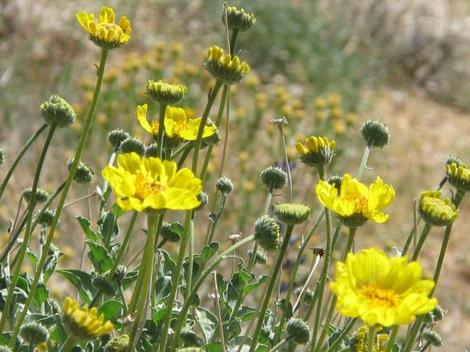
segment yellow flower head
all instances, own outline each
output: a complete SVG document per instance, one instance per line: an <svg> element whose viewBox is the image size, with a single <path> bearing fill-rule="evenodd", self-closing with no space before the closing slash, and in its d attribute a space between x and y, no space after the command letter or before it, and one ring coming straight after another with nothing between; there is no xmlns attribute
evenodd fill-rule
<svg viewBox="0 0 470 352"><path fill-rule="evenodd" d="M368 352L367 348L368 336L368 327L364 326L359 328L356 332L351 340L351 352ZM373 347L373 352L386 352L389 338L389 336L387 333L383 333L379 331L375 337L375 341Z"/></svg>
<svg viewBox="0 0 470 352"><path fill-rule="evenodd" d="M147 93L156 101L162 104L166 105L175 104L184 98L187 91L186 86L179 84L172 84L161 80L155 81L150 79L147 83Z"/></svg>
<svg viewBox="0 0 470 352"><path fill-rule="evenodd" d="M207 69L215 79L219 80L226 84L233 84L239 82L244 76L250 72L250 67L246 62L242 62L238 56L232 56L229 54L225 54L223 49L217 46L213 46L209 48L206 60L206 65Z"/></svg>
<svg viewBox="0 0 470 352"><path fill-rule="evenodd" d="M326 137L309 136L304 141L300 141L296 143L296 148L302 162L310 166L319 166L324 165L330 163L335 151L336 142L334 140L330 140Z"/></svg>
<svg viewBox="0 0 470 352"><path fill-rule="evenodd" d="M182 108L168 106L166 109L164 123L165 134L170 138L179 138L188 141L192 141L196 140L199 127L201 123L202 118L188 118L186 111ZM154 136L158 135L159 125L158 121L155 120L150 122L147 119L147 104L137 106L137 118L140 124L144 129L146 131L150 133ZM204 139L213 135L217 132L217 128L212 124L204 127L203 134Z"/></svg>
<svg viewBox="0 0 470 352"><path fill-rule="evenodd" d="M446 174L450 184L458 189L466 192L470 192L470 170L466 164L462 163L453 162L446 165Z"/></svg>
<svg viewBox="0 0 470 352"><path fill-rule="evenodd" d="M109 321L104 322L104 317L101 315L99 316L96 308L80 308L79 304L68 296L65 300L63 308L64 322L66 328L69 334L73 335L77 340L90 340L108 333L113 329L113 324Z"/></svg>
<svg viewBox="0 0 470 352"><path fill-rule="evenodd" d="M389 216L381 211L389 205L394 200L395 192L392 186L384 183L380 177L377 177L376 181L368 187L354 178L350 174L346 174L342 177L340 190L333 184L320 180L315 189L317 197L324 206L334 212L347 227L358 227L370 219L378 223L382 223L388 220Z"/></svg>
<svg viewBox="0 0 470 352"><path fill-rule="evenodd" d="M178 170L175 162L171 161L162 161L158 158L151 157L147 158L141 158L137 153L126 153L118 156L117 163L117 167L112 166L108 166L103 169L102 174L112 187L117 196L116 202L123 210L128 211L130 210L143 211L147 209L161 209L184 210L195 208L201 204L197 197L202 189L202 185L201 180L194 175L192 171L186 168Z"/></svg>
<svg viewBox="0 0 470 352"><path fill-rule="evenodd" d="M407 257L397 257L389 258L383 251L373 248L364 250L356 254L349 253L345 262L337 262L335 280L330 284L330 288L337 297L336 309L343 315L349 317L358 317L368 326L380 325L387 327L394 325L404 325L409 324L414 320L416 315L428 313L436 307L437 299L427 297L435 285L433 281L421 279L421 265L417 262L407 263Z"/></svg>
<svg viewBox="0 0 470 352"><path fill-rule="evenodd" d="M455 206L450 199L441 199L441 192L437 191L428 191L421 193L419 205L419 212L422 218L428 223L435 226L445 226L453 222L457 218L458 212Z"/></svg>
<svg viewBox="0 0 470 352"><path fill-rule="evenodd" d="M99 16L98 21L95 20L95 15L91 13L80 12L76 14L77 20L89 35L90 39L98 46L107 49L111 49L127 43L130 39L131 29L130 21L124 16L120 17L119 24L114 23L115 19L115 15L113 9L109 7L103 6L101 9Z"/></svg>

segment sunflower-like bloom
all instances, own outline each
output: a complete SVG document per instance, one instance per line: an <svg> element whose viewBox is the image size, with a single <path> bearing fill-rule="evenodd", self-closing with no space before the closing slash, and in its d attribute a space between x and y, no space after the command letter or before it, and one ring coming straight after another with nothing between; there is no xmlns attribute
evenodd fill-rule
<svg viewBox="0 0 470 352"><path fill-rule="evenodd" d="M441 199L441 192L437 191L428 191L421 193L419 205L419 212L424 221L432 225L437 226L445 226L450 224L457 218L458 212L455 206L450 199Z"/></svg>
<svg viewBox="0 0 470 352"><path fill-rule="evenodd" d="M221 81L226 84L233 84L239 82L244 76L250 72L250 67L246 62L242 62L238 56L232 56L229 54L225 54L223 49L217 46L211 46L208 51L207 57L205 62L207 70L211 73L214 78Z"/></svg>
<svg viewBox="0 0 470 352"><path fill-rule="evenodd" d="M110 332L113 328L113 324L109 321L104 322L104 318L102 315L98 315L96 308L80 308L79 304L68 296L65 300L63 308L64 323L68 333L72 335L79 340L90 340L101 336Z"/></svg>
<svg viewBox="0 0 470 352"><path fill-rule="evenodd" d="M470 192L470 170L467 165L463 163L451 162L446 165L446 174L450 184L457 188L459 190L466 192Z"/></svg>
<svg viewBox="0 0 470 352"><path fill-rule="evenodd" d="M202 191L202 185L201 180L194 175L192 171L186 168L178 170L175 162L169 161L162 161L158 158L151 157L147 158L141 158L137 153L126 153L118 156L117 163L117 167L111 166L105 167L102 172L103 177L107 180L113 189L117 196L116 202L123 210L127 211L131 210L142 211L150 209L190 210L200 205L197 195Z"/></svg>
<svg viewBox="0 0 470 352"><path fill-rule="evenodd" d="M394 199L395 192L392 186L384 183L380 177L377 177L376 181L368 187L354 178L350 174L346 174L342 177L340 191L333 185L321 180L315 188L316 195L321 203L327 208L334 212L344 224L349 227L357 227L363 224L370 219L377 223L382 223L388 220L389 216L381 211L389 205Z"/></svg>
<svg viewBox="0 0 470 352"><path fill-rule="evenodd" d="M80 12L76 14L77 20L89 35L91 41L93 41L96 45L105 49L110 49L115 48L127 43L130 39L131 29L130 21L124 16L120 17L119 24L114 23L115 19L115 15L113 9L109 7L103 6L100 12L98 21L95 20L95 15L91 13Z"/></svg>
<svg viewBox="0 0 470 352"><path fill-rule="evenodd" d="M324 165L330 163L335 151L336 142L325 137L310 136L302 142L300 141L296 143L296 148L301 160L306 164L312 166L319 166Z"/></svg>
<svg viewBox="0 0 470 352"><path fill-rule="evenodd" d="M368 334L368 329L365 325L357 330L352 339L351 338L351 343L350 347L352 352L368 352L367 348ZM380 330L375 337L375 341L373 347L373 352L386 352L389 338L389 335L386 333L382 333Z"/></svg>
<svg viewBox="0 0 470 352"><path fill-rule="evenodd" d="M330 284L330 288L337 297L336 309L343 315L349 317L358 317L368 326L380 325L387 327L394 325L404 325L409 324L414 320L416 315L424 314L433 310L437 304L437 299L427 297L434 286L434 281L421 279L421 265L417 262L407 263L407 257L397 257L389 258L383 251L373 248L364 250L356 254L349 253L345 262L336 262L336 269L335 280Z"/></svg>
<svg viewBox="0 0 470 352"><path fill-rule="evenodd" d="M201 123L202 118L189 118L184 109L181 108L168 106L166 109L164 123L165 134L170 138L179 138L188 141L192 141L196 140L199 127ZM150 133L154 136L158 135L159 123L155 120L149 122L147 118L147 104L137 106L137 117L138 121L144 130ZM203 134L204 139L213 135L218 131L215 125L211 124L204 127Z"/></svg>

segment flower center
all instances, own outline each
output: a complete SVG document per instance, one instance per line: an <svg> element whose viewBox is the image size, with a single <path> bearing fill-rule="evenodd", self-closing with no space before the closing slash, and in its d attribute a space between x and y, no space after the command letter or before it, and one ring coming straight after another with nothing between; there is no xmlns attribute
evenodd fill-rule
<svg viewBox="0 0 470 352"><path fill-rule="evenodd" d="M136 175L136 186L135 197L143 201L147 197L153 194L157 194L162 192L167 188L163 184L155 180L150 180L145 178L141 175Z"/></svg>
<svg viewBox="0 0 470 352"><path fill-rule="evenodd" d="M368 200L366 197L358 195L348 195L344 197L347 200L355 203L356 207L356 213L362 214L367 210L368 204Z"/></svg>
<svg viewBox="0 0 470 352"><path fill-rule="evenodd" d="M372 304L377 306L386 307L393 307L397 305L399 299L398 294L394 291L390 289L379 287L374 284L369 285L359 289L358 292L361 296Z"/></svg>

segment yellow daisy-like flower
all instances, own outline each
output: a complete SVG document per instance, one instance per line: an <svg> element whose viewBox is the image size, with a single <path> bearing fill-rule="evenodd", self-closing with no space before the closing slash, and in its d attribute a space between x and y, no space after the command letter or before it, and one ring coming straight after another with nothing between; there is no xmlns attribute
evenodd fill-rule
<svg viewBox="0 0 470 352"><path fill-rule="evenodd" d="M320 180L315 189L316 194L320 202L327 208L334 212L347 227L357 227L363 224L369 219L377 223L382 223L388 220L388 215L381 211L385 208L394 200L395 192L391 185L385 184L381 178L377 177L376 181L368 187L354 178L350 174L346 174L342 177L341 184L339 191L333 184Z"/></svg>
<svg viewBox="0 0 470 352"><path fill-rule="evenodd" d="M207 57L205 62L207 70L211 73L214 78L230 85L238 82L246 75L250 72L250 67L246 62L242 62L238 56L232 56L229 54L225 54L223 49L215 45L208 49Z"/></svg>
<svg viewBox="0 0 470 352"><path fill-rule="evenodd" d="M109 7L103 6L101 9L99 16L98 21L95 20L95 15L91 13L80 12L76 14L77 20L89 35L90 39L98 46L107 49L111 49L122 45L128 42L130 38L131 30L130 21L124 16L120 17L119 24L114 23L115 19L115 15L113 9Z"/></svg>
<svg viewBox="0 0 470 352"><path fill-rule="evenodd" d="M470 192L470 170L466 164L462 163L453 162L446 165L446 175L448 179L450 184L457 188L459 190L467 192Z"/></svg>
<svg viewBox="0 0 470 352"><path fill-rule="evenodd" d="M64 322L67 332L79 340L88 340L93 339L108 333L113 329L113 324L109 321L104 322L104 318L102 315L98 315L96 308L81 308L77 302L68 296L65 300L63 308Z"/></svg>
<svg viewBox="0 0 470 352"><path fill-rule="evenodd" d="M437 299L428 297L435 284L432 280L423 280L421 276L422 268L418 262L407 262L407 257L397 257L389 258L383 251L373 248L364 250L356 254L349 253L345 262L337 262L335 280L330 284L330 288L337 297L336 309L343 315L349 317L358 317L368 326L380 325L385 327L410 324L417 315L428 313L436 307Z"/></svg>
<svg viewBox="0 0 470 352"><path fill-rule="evenodd" d="M324 165L330 163L335 151L336 142L325 137L310 136L304 140L296 142L296 148L301 160L306 164L312 166L319 166Z"/></svg>
<svg viewBox="0 0 470 352"><path fill-rule="evenodd" d="M180 138L187 141L192 141L196 140L199 127L201 123L202 118L188 118L185 110L181 108L168 106L166 109L164 122L165 132L168 137L173 138ZM149 122L147 119L147 104L137 106L137 118L141 126L155 137L158 133L159 124L158 121L153 121ZM203 138L209 137L213 135L217 132L217 128L212 124L204 127Z"/></svg>
<svg viewBox="0 0 470 352"><path fill-rule="evenodd" d="M151 157L147 158L142 158L136 153L126 153L118 156L117 161L117 167L111 166L105 167L102 172L103 177L108 181L117 196L116 202L123 210L128 211L130 210L143 211L147 209L160 209L183 210L193 209L200 205L198 198L198 194L202 191L202 183L200 179L196 177L190 169L185 168L178 170L175 162L171 161L162 161L158 158Z"/></svg>
<svg viewBox="0 0 470 352"><path fill-rule="evenodd" d="M422 218L428 223L435 226L446 226L451 223L457 218L458 212L457 208L452 203L450 199L441 199L441 192L437 191L427 191L421 193L419 204L419 212Z"/></svg>

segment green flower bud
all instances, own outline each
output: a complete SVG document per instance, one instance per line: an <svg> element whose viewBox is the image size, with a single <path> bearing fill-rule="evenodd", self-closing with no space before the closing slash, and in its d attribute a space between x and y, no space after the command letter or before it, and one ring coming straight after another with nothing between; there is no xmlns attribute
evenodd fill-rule
<svg viewBox="0 0 470 352"><path fill-rule="evenodd" d="M310 339L310 330L308 326L303 320L299 319L291 318L288 323L286 328L288 337L289 337L295 342L298 344L306 344Z"/></svg>
<svg viewBox="0 0 470 352"><path fill-rule="evenodd" d="M309 289L307 289L304 293L304 299L305 303L309 304L310 303L313 301L314 297L314 292Z"/></svg>
<svg viewBox="0 0 470 352"><path fill-rule="evenodd" d="M179 242L181 238L181 233L183 232L183 228L182 224L177 221L176 221L172 223L168 223L164 222L162 225L160 232L162 237L168 241L171 242Z"/></svg>
<svg viewBox="0 0 470 352"><path fill-rule="evenodd" d="M218 179L216 183L216 189L223 194L227 195L228 194L233 190L233 184L231 180L229 178L225 177L222 177Z"/></svg>
<svg viewBox="0 0 470 352"><path fill-rule="evenodd" d="M146 147L144 143L138 139L134 138L128 138L121 143L119 148L121 153L130 153L134 152L136 153L140 156L144 156L146 152Z"/></svg>
<svg viewBox="0 0 470 352"><path fill-rule="evenodd" d="M52 126L63 127L67 127L75 121L76 115L71 105L64 99L56 95L52 95L47 101L43 102L40 106L40 111L41 115L48 125Z"/></svg>
<svg viewBox="0 0 470 352"><path fill-rule="evenodd" d="M122 352L126 351L127 348L130 340L129 335L125 334L123 335L119 335L114 337L110 340L108 342L105 346L105 351L108 352Z"/></svg>
<svg viewBox="0 0 470 352"><path fill-rule="evenodd" d="M49 195L47 191L43 190L44 189L37 188L36 191L36 203L43 203L47 201L49 197ZM28 188L23 191L22 195L26 202L30 203L32 199L32 188Z"/></svg>
<svg viewBox="0 0 470 352"><path fill-rule="evenodd" d="M9 347L5 346L0 346L0 352L10 352L12 351Z"/></svg>
<svg viewBox="0 0 470 352"><path fill-rule="evenodd" d="M431 313L433 317L433 321L435 322L440 321L442 320L445 314L445 312L440 306L436 306Z"/></svg>
<svg viewBox="0 0 470 352"><path fill-rule="evenodd" d="M262 171L260 175L261 179L263 183L267 188L271 190L276 189L282 189L287 182L287 174L281 169L277 167L273 167L271 166Z"/></svg>
<svg viewBox="0 0 470 352"><path fill-rule="evenodd" d="M255 23L256 19L253 13L247 13L243 8L239 9L233 6L226 7L226 15L229 29L235 29L241 31L245 31L251 28ZM225 12L222 16L222 20L225 25Z"/></svg>
<svg viewBox="0 0 470 352"><path fill-rule="evenodd" d="M187 89L184 85L180 85L170 84L160 80L156 81L150 79L147 83L147 93L156 101L162 104L166 105L170 105L178 103L179 101L183 99L186 93Z"/></svg>
<svg viewBox="0 0 470 352"><path fill-rule="evenodd" d="M274 213L278 219L287 224L292 225L296 225L301 223L305 221L308 217L310 213L311 209L305 205L292 203L282 203L274 206Z"/></svg>
<svg viewBox="0 0 470 352"><path fill-rule="evenodd" d="M250 67L246 62L242 62L238 56L232 56L229 54L225 54L223 49L217 46L213 46L209 48L205 64L206 68L215 79L229 85L239 82L244 76L250 72Z"/></svg>
<svg viewBox="0 0 470 352"><path fill-rule="evenodd" d="M381 148L389 143L390 135L389 131L386 125L382 122L378 120L367 120L364 124L361 130L361 133L368 146L372 147L372 146Z"/></svg>
<svg viewBox="0 0 470 352"><path fill-rule="evenodd" d="M337 175L333 175L328 178L327 181L330 185L334 185L337 190L340 191L341 187L342 179L342 177Z"/></svg>
<svg viewBox="0 0 470 352"><path fill-rule="evenodd" d="M110 132L109 133L107 137L108 138L108 142L112 145L113 148L117 150L123 141L132 137L125 131L121 129L115 129Z"/></svg>
<svg viewBox="0 0 470 352"><path fill-rule="evenodd" d="M52 223L55 216L55 211L54 211L50 209L46 209L43 213L39 215L38 220L37 218L38 223L45 227L47 227L51 226Z"/></svg>
<svg viewBox="0 0 470 352"><path fill-rule="evenodd" d="M427 341L431 343L431 345L438 347L442 345L442 339L438 333L430 329L424 329L422 333L423 338Z"/></svg>
<svg viewBox="0 0 470 352"><path fill-rule="evenodd" d="M110 296L114 294L116 290L116 287L106 278L102 276L96 276L92 281L92 285L97 289Z"/></svg>
<svg viewBox="0 0 470 352"><path fill-rule="evenodd" d="M458 211L455 206L450 199L441 199L441 192L437 191L429 191L427 192L422 192L420 198L418 210L421 217L424 221L431 225L436 226L446 226L452 223L457 217Z"/></svg>
<svg viewBox="0 0 470 352"><path fill-rule="evenodd" d="M459 164L455 162L450 163L446 165L446 175L448 180L450 184L459 190L465 192L470 192L470 170L465 163Z"/></svg>
<svg viewBox="0 0 470 352"><path fill-rule="evenodd" d="M85 184L90 183L93 181L94 173L93 169L92 169L81 162L79 162L79 164L75 173L74 177L74 181L78 183ZM74 161L70 160L68 162L68 168L70 172L71 168L73 162Z"/></svg>
<svg viewBox="0 0 470 352"><path fill-rule="evenodd" d="M216 130L215 133L210 136L201 139L201 149L203 149L211 145L215 145L219 143L221 139L220 136L219 130ZM207 125L209 125L214 124L210 121L208 121Z"/></svg>
<svg viewBox="0 0 470 352"><path fill-rule="evenodd" d="M255 223L255 238L258 242L261 247L267 251L271 251L279 249L281 241L280 238L280 229L274 218L267 215L262 215Z"/></svg>
<svg viewBox="0 0 470 352"><path fill-rule="evenodd" d="M202 209L207 205L208 201L208 197L207 193L203 192L201 192L197 195L197 199L200 201L200 205L193 210L197 211Z"/></svg>
<svg viewBox="0 0 470 352"><path fill-rule="evenodd" d="M30 345L36 345L44 342L48 340L49 334L47 328L40 324L32 322L34 323L29 323L22 326L20 330L20 336Z"/></svg>
<svg viewBox="0 0 470 352"><path fill-rule="evenodd" d="M112 280L114 280L119 283L124 279L127 273L127 269L126 266L122 265L118 265L116 270L113 276Z"/></svg>
<svg viewBox="0 0 470 352"><path fill-rule="evenodd" d="M155 157L155 158L159 157L158 152L158 148L157 143L154 143L146 147L145 154L146 157Z"/></svg>
<svg viewBox="0 0 470 352"><path fill-rule="evenodd" d="M249 251L249 258L251 259L255 255L255 257L254 259L257 264L265 265L267 262L267 258L266 254L259 250L257 250L255 254L253 254L253 252L251 251Z"/></svg>
<svg viewBox="0 0 470 352"><path fill-rule="evenodd" d="M187 329L183 329L181 332L180 336L184 346L200 347L203 343L201 339L194 332Z"/></svg>

